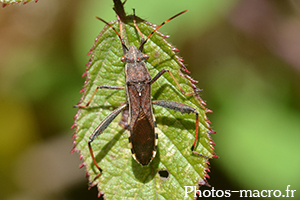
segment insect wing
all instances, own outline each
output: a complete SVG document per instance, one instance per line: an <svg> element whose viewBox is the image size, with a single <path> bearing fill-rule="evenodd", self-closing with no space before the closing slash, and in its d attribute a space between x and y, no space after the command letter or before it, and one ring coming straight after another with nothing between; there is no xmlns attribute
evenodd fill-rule
<svg viewBox="0 0 300 200"><path fill-rule="evenodd" d="M140 111L137 119L131 132L131 138L132 146L135 157L137 161L143 165L146 165L152 160L153 156L153 151L155 147L155 137L154 128L151 124L149 118L147 118L142 108Z"/></svg>
<svg viewBox="0 0 300 200"><path fill-rule="evenodd" d="M150 89L151 91L150 85L144 85L143 91L143 95L139 96L136 88L137 86L133 85L128 87L129 95L129 101L131 102L130 111L130 120L131 118L130 125L130 141L132 145L132 150L133 156L139 163L143 165L147 165L151 161L155 155L156 144L155 129L155 124L154 117L152 111L150 99Z"/></svg>

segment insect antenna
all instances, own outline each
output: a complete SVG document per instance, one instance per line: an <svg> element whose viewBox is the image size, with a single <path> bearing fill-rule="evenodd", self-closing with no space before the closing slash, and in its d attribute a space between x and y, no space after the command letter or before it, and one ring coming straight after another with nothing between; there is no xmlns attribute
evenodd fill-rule
<svg viewBox="0 0 300 200"><path fill-rule="evenodd" d="M110 24L104 20L99 17L96 16L97 19L103 22L107 25L111 27L115 32L118 36L121 42L123 50L124 56L128 50L128 49L125 44L122 38L115 28Z"/></svg>
<svg viewBox="0 0 300 200"><path fill-rule="evenodd" d="M142 41L140 46L139 49L141 52L143 49L143 47L144 45L151 36L162 26L166 23L180 15L188 11L189 10L184 10L186 11L183 11L177 14L165 21L160 25L153 31L152 31L148 37L147 36L146 40Z"/></svg>

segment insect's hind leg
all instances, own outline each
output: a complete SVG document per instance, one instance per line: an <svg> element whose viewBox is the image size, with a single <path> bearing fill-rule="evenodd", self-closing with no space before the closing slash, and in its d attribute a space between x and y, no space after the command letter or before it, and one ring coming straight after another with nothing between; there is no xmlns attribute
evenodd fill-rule
<svg viewBox="0 0 300 200"><path fill-rule="evenodd" d="M122 90L126 88L124 87L119 86L103 85L99 85L101 86L97 86L97 88L95 90L93 94L89 100L85 105L76 105L72 107L78 108L76 107L80 108L84 108L88 107L91 101L98 90L99 89L107 89Z"/></svg>
<svg viewBox="0 0 300 200"><path fill-rule="evenodd" d="M91 144L97 136L99 136L118 115L124 110L128 107L128 104L124 104L115 110L106 117L101 122L93 132L89 139L88 144L89 150L93 161L96 167L98 168L99 172L96 176L90 183L90 184L101 175L102 171L102 170L97 163L95 159L91 145Z"/></svg>
<svg viewBox="0 0 300 200"><path fill-rule="evenodd" d="M169 74L172 78L180 90L182 94L187 95L194 95L198 93L192 92L188 92L190 93L185 92L179 84L171 72L168 69L164 69L162 70L151 80L150 84L152 84L166 72L170 73Z"/></svg>
<svg viewBox="0 0 300 200"><path fill-rule="evenodd" d="M205 158L209 159L208 157L199 153L195 151L194 150L198 138L199 120L199 115L198 111L194 108L190 106L180 103L172 101L156 100L157 101L152 101L152 104L167 108L177 111L178 111L182 113L195 113L196 117L196 128L195 139L193 144L191 148L192 152L195 154Z"/></svg>

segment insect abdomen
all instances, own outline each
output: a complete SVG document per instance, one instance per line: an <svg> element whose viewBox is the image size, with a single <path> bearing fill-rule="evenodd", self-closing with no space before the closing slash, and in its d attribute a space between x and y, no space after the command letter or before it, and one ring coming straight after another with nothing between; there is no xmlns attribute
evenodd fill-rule
<svg viewBox="0 0 300 200"><path fill-rule="evenodd" d="M147 165L152 160L155 155L156 151L156 143L157 137L155 133L155 127L150 123L148 118L145 115L142 109L141 109L139 113L139 115L134 126L131 130L130 135L130 141L132 145L132 152L133 156L139 163L143 165Z"/></svg>

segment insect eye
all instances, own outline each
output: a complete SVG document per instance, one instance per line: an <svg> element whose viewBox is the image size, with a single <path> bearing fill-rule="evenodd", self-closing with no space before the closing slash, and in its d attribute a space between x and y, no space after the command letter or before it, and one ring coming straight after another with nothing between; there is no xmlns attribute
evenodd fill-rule
<svg viewBox="0 0 300 200"><path fill-rule="evenodd" d="M148 54L144 54L144 59L147 60L149 59L149 55Z"/></svg>
<svg viewBox="0 0 300 200"><path fill-rule="evenodd" d="M125 62L126 61L126 57L124 56L122 56L121 59L122 62Z"/></svg>

